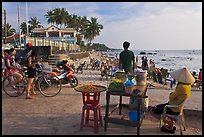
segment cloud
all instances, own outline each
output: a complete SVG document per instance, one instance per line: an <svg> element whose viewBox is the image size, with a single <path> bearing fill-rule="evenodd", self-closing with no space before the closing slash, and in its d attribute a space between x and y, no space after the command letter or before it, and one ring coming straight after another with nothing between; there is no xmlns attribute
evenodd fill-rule
<svg viewBox="0 0 204 137"><path fill-rule="evenodd" d="M141 12L140 16L133 16L125 21L120 21L107 24L104 25L104 30L102 30L100 37L96 37L95 42L101 42L106 43L109 47L118 48L122 48L122 44L125 39L131 42L131 49L202 49L202 10L197 4L195 8L189 8L189 5L183 4L179 4L176 8L173 4L168 5L168 3L164 3L155 7L154 8L153 3L150 3L143 5L147 7L144 8L143 15ZM162 9L162 5L166 7Z"/></svg>
<svg viewBox="0 0 204 137"><path fill-rule="evenodd" d="M196 2L48 2L28 2L29 11L28 16L31 17L37 17L44 27L48 27L47 20L44 16L48 10L50 10L53 8L66 8L70 14L76 14L80 16L87 16L88 20L91 17L98 17L98 22L104 26L104 28L101 32L100 36L97 36L93 42L103 43L110 47L115 48L122 48L122 44L125 39L131 42L131 47L129 48L136 49L202 49L202 3ZM17 2L2 2L2 9L7 8L7 19L10 24L15 28L17 28ZM21 22L25 20L25 2L21 2Z"/></svg>

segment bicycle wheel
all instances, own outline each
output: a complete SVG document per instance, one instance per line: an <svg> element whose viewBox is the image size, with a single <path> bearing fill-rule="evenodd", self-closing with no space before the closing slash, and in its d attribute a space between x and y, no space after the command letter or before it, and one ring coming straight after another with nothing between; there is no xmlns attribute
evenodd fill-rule
<svg viewBox="0 0 204 137"><path fill-rule="evenodd" d="M15 79L12 75L5 77L5 79L3 81L3 89L5 93L11 97L17 97L21 95L25 92L26 86L24 79L22 80L17 84L16 83L16 88L14 88L11 86Z"/></svg>
<svg viewBox="0 0 204 137"><path fill-rule="evenodd" d="M46 76L39 77L38 80L38 88L41 94L46 97L52 97L57 95L61 90L62 86L61 81L58 77L50 75L44 75Z"/></svg>

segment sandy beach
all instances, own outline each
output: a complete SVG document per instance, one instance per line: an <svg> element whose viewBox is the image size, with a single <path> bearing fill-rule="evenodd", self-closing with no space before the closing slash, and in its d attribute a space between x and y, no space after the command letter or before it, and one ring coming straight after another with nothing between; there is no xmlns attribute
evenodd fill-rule
<svg viewBox="0 0 204 137"><path fill-rule="evenodd" d="M82 107L82 97L81 93L77 92L69 85L65 83L61 92L56 96L51 98L42 96L39 92L33 99L29 100L25 100L25 94L19 97L15 98L9 97L2 91L2 135L68 135L88 135L95 134L93 128L85 128L80 132L80 127ZM186 102L184 109L186 126L187 130L182 132L185 135L202 135L202 92L198 91L192 91L190 98ZM76 75L79 80L79 84L88 84L93 81L93 84L102 85L107 87L109 82L105 78L101 79L100 71L87 69L88 70L84 70L83 74L79 73ZM149 112L147 111L141 127L141 135L172 135L172 134L161 132L159 134L159 121L151 116ZM115 135L119 134L128 135L134 135L138 133L135 127L130 127L109 123L108 130L104 132L104 127L100 127L98 135ZM151 88L146 92L149 97L149 105L154 105L168 101L169 93L174 90L167 90L160 88ZM101 93L100 103L102 107L102 113L103 117L105 116L106 92ZM112 106L117 105L119 98L117 97L112 97L110 102ZM88 57L81 59L76 62L76 66L85 61L89 61ZM124 105L129 103L129 97L124 97L123 101ZM92 57L100 59L100 55L95 54L90 54L91 58ZM177 130L174 135L179 135L179 130Z"/></svg>

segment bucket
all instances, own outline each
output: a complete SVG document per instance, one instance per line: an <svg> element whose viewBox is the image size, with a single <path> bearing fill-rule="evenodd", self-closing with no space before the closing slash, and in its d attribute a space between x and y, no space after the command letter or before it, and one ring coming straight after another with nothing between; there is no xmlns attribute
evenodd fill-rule
<svg viewBox="0 0 204 137"><path fill-rule="evenodd" d="M136 78L136 83L138 86L142 86L146 85L147 77L147 72L137 72L136 76L135 80Z"/></svg>
<svg viewBox="0 0 204 137"><path fill-rule="evenodd" d="M131 110L129 113L129 120L132 122L137 122L139 120L138 117L138 112L134 110ZM140 119L141 121L143 114L142 116L142 112L140 112Z"/></svg>
<svg viewBox="0 0 204 137"><path fill-rule="evenodd" d="M136 110L138 108L138 104L136 98L134 97L130 97L129 104L129 109L131 109L132 111L132 109ZM143 98L141 104L141 110L146 111L148 109L149 101L149 97L145 98Z"/></svg>

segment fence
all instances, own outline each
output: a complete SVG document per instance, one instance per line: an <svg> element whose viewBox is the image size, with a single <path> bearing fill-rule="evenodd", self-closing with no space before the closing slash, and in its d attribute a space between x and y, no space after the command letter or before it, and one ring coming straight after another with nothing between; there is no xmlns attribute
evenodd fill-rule
<svg viewBox="0 0 204 137"><path fill-rule="evenodd" d="M76 51L80 51L80 49L79 45L66 42L51 40L47 40L43 38L30 37L26 37L26 43L32 43L34 47L35 46L50 46L54 49L57 49L61 51L66 51L70 52L71 50L71 52Z"/></svg>

